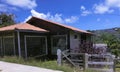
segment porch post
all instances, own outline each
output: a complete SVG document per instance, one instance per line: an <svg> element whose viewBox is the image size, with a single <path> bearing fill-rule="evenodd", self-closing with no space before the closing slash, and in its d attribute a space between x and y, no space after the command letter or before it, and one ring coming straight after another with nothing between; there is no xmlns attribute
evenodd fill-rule
<svg viewBox="0 0 120 72"><path fill-rule="evenodd" d="M62 60L61 50L59 49L57 49L57 62L59 66L61 66Z"/></svg>
<svg viewBox="0 0 120 72"><path fill-rule="evenodd" d="M17 35L18 43L18 47L19 57L21 57L21 52L20 41L20 36L19 31L17 31Z"/></svg>

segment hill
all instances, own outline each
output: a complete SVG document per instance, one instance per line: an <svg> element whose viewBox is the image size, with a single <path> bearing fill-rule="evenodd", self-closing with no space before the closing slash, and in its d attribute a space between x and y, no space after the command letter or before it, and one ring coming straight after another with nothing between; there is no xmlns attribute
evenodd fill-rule
<svg viewBox="0 0 120 72"><path fill-rule="evenodd" d="M95 35L93 38L94 43L103 43L107 44L108 49L106 50L108 51L115 55L116 57L120 57L120 28L116 27L117 28L106 29L100 30L96 30L92 31Z"/></svg>
<svg viewBox="0 0 120 72"><path fill-rule="evenodd" d="M95 30L91 31L95 34L94 41L94 42L101 43L103 43L103 38L102 40L103 36L102 38L103 35L106 36L110 37L108 36L113 36L120 40L120 28L118 27L114 28L108 29L99 30Z"/></svg>

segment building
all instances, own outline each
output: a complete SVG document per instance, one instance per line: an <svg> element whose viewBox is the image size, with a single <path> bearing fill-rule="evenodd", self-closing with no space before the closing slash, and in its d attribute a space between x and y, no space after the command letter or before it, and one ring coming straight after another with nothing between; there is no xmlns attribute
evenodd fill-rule
<svg viewBox="0 0 120 72"><path fill-rule="evenodd" d="M37 57L46 55L47 56L51 57L51 55L56 56L56 52L58 48L62 50L70 49L74 52L75 49L79 50L80 46L80 45L82 42L83 41L91 41L91 39L92 33L82 30L77 29L72 27L57 23L42 19L35 17L31 17L31 19L30 19L25 23L12 25L0 28L0 55L3 56L7 56L16 55L20 57L26 57L24 58L33 57Z"/></svg>

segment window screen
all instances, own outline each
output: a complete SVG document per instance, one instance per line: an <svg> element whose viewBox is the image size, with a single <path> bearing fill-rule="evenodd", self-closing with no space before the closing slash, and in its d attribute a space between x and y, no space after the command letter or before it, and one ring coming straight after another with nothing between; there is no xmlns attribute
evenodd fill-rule
<svg viewBox="0 0 120 72"><path fill-rule="evenodd" d="M15 49L14 46L14 38L12 37L7 37L3 38L4 40L4 54L7 56L14 55L15 50L13 49Z"/></svg>
<svg viewBox="0 0 120 72"><path fill-rule="evenodd" d="M28 57L32 57L46 54L46 38L44 37L26 37L26 41L27 55Z"/></svg>
<svg viewBox="0 0 120 72"><path fill-rule="evenodd" d="M57 50L58 49L64 50L68 47L66 47L67 45L66 36L53 36L52 39L52 54L55 54L56 56Z"/></svg>

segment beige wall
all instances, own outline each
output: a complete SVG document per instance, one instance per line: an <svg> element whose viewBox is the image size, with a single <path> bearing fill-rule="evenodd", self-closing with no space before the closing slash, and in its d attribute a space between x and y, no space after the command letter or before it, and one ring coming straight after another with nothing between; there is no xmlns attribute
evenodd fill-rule
<svg viewBox="0 0 120 72"><path fill-rule="evenodd" d="M78 51L79 50L80 40L80 34L76 32L71 31L70 34L70 49L72 49L72 51ZM76 34L77 38L75 40L75 36Z"/></svg>

